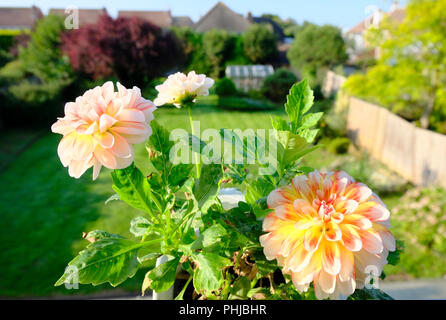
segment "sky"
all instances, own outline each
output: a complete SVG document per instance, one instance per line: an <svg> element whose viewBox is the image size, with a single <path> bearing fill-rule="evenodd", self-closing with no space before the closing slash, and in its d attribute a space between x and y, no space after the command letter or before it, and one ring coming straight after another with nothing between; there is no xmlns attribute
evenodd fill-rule
<svg viewBox="0 0 446 320"><path fill-rule="evenodd" d="M385 11L389 10L394 0L269 0L225 0L224 3L235 12L245 15L250 12L255 16L265 13L276 14L283 18L291 17L300 23L306 20L318 24L332 24L344 29L351 28L368 16L374 8L380 8ZM81 8L100 8L105 7L112 17L116 17L118 10L171 10L172 16L189 16L195 22L217 3L217 0L103 0L0 0L0 7L28 7L36 4L46 15L49 8L64 8L71 5ZM398 4L403 5L408 1L400 0Z"/></svg>

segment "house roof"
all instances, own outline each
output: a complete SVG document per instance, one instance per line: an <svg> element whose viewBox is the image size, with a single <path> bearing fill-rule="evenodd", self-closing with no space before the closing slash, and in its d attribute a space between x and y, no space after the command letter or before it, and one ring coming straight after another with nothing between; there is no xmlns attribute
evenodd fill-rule
<svg viewBox="0 0 446 320"><path fill-rule="evenodd" d="M282 41L285 37L284 31L283 30L275 21L270 18L264 17L252 17L252 16L247 19L251 21L251 22L259 24L266 23L271 25L273 29L274 33L279 41Z"/></svg>
<svg viewBox="0 0 446 320"><path fill-rule="evenodd" d="M107 13L106 8L101 8L103 9L78 9L79 17L79 26L82 26L88 24L93 24L98 22L100 16ZM49 14L57 15L62 16L68 15L71 13L65 13L65 9L56 8L52 8L49 10Z"/></svg>
<svg viewBox="0 0 446 320"><path fill-rule="evenodd" d="M351 33L362 34L367 28L367 26L375 23L374 19L378 17L374 15L371 15L349 30L348 29L347 33ZM383 16L388 18L398 23L401 23L404 19L406 15L406 8L396 8L392 9L389 13L383 13ZM376 22L379 23L379 21Z"/></svg>
<svg viewBox="0 0 446 320"><path fill-rule="evenodd" d="M229 32L235 32L240 33L245 31L249 26L250 22L241 15L233 11L229 8L222 2L219 2L211 9L197 22L195 26L195 30L201 32L205 32L214 28L219 29L223 29Z"/></svg>
<svg viewBox="0 0 446 320"><path fill-rule="evenodd" d="M28 29L32 28L37 20L43 16L41 10L37 7L34 6L29 8L19 7L0 7L0 29Z"/></svg>
<svg viewBox="0 0 446 320"><path fill-rule="evenodd" d="M118 13L118 17L137 17L141 19L152 23L162 28L168 27L172 25L172 19L170 11L119 11Z"/></svg>
<svg viewBox="0 0 446 320"><path fill-rule="evenodd" d="M192 28L194 27L194 23L190 17L186 16L175 16L177 17L172 17L172 25L180 27L188 27Z"/></svg>

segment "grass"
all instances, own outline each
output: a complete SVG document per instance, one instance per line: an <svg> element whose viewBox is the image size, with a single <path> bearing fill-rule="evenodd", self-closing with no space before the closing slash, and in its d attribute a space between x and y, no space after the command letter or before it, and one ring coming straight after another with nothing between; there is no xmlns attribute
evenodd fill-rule
<svg viewBox="0 0 446 320"><path fill-rule="evenodd" d="M112 201L105 205L106 199L113 194L110 170L103 169L97 181L91 182L91 169L78 180L68 177L67 169L62 166L56 152L60 136L49 132L26 150L0 174L0 204L2 221L0 228L0 296L41 296L71 294L85 294L113 288L107 284L96 287L81 284L79 290L68 290L63 287L53 286L67 264L87 243L81 236L81 232L100 229L130 237L128 229L130 218L144 214L119 201ZM266 112L255 112L221 111L217 106L201 103L194 111L194 120L201 120L201 130L208 128L270 128L270 115L285 115L282 110ZM156 119L169 129L180 128L189 128L187 111L174 108L161 108L155 112ZM144 274L141 270L134 278L125 282L122 287L127 290L138 291ZM135 147L135 161L137 166L145 167L146 152L143 144ZM21 139L19 135L9 138L11 147ZM5 145L1 150L8 150Z"/></svg>

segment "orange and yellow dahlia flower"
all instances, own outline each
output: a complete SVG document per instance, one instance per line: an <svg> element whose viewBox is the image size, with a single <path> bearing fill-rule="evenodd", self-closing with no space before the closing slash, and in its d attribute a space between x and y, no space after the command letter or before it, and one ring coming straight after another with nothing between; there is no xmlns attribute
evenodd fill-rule
<svg viewBox="0 0 446 320"><path fill-rule="evenodd" d="M289 185L284 186L271 192L267 199L268 207L274 210L264 219L263 228L266 233L260 237L260 242L263 247L266 258L270 260L276 259L283 272L290 275L296 289L301 292L308 290L312 282L317 299L337 299L341 295L349 296L358 288L362 288L371 271L377 276L387 262L388 251L395 251L395 239L390 231L389 212L384 203L363 183L357 182L344 171L325 173L314 171L307 175L296 176Z"/></svg>

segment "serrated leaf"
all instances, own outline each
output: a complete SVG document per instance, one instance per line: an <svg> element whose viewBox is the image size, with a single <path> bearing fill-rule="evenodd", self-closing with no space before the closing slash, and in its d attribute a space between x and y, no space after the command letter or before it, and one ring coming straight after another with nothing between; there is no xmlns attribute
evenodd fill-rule
<svg viewBox="0 0 446 320"><path fill-rule="evenodd" d="M73 260L69 262L67 270L56 283L55 286L61 285L67 281L69 282L73 276L73 271L77 276L77 280L82 284L90 284L97 285L108 282L113 286L117 286L125 280L134 276L139 266L137 255L142 244L130 240L119 238L104 238L88 245L86 249L80 252Z"/></svg>
<svg viewBox="0 0 446 320"><path fill-rule="evenodd" d="M287 96L287 101L285 105L285 110L288 115L291 122L292 129L295 134L298 129L301 124L303 115L310 109L313 104L314 99L313 92L310 87L307 80L305 79L298 83L294 84L290 90Z"/></svg>
<svg viewBox="0 0 446 320"><path fill-rule="evenodd" d="M220 164L206 164L201 167L201 171L200 178L196 180L195 184L193 188L193 192L194 196L197 201L199 206L203 212L206 212L215 199L218 193L219 185L220 180L222 176L222 169Z"/></svg>
<svg viewBox="0 0 446 320"><path fill-rule="evenodd" d="M167 261L159 265L149 272L145 277L148 278L148 282L151 288L156 292L162 292L168 290L172 286L174 282L176 277L176 273L179 261L179 257L167 256Z"/></svg>
<svg viewBox="0 0 446 320"><path fill-rule="evenodd" d="M283 119L278 116L273 117L275 118L271 117L271 119L272 127L277 130L280 130L285 131L290 129L289 125L287 121Z"/></svg>
<svg viewBox="0 0 446 320"><path fill-rule="evenodd" d="M150 147L164 155L169 156L170 150L175 143L169 139L170 135L169 131L159 124L156 120L152 120L150 124L152 130L152 134L149 139L149 145Z"/></svg>
<svg viewBox="0 0 446 320"><path fill-rule="evenodd" d="M130 232L136 237L144 236L145 232L146 234L147 228L151 225L150 222L145 218L140 216L132 219L130 223Z"/></svg>
<svg viewBox="0 0 446 320"><path fill-rule="evenodd" d="M227 232L225 228L219 224L216 224L208 228L202 233L201 233L197 239L191 246L191 250L195 250L205 248L213 245L219 242L222 238L223 237L227 235Z"/></svg>
<svg viewBox="0 0 446 320"><path fill-rule="evenodd" d="M302 123L299 129L308 129L316 125L318 122L322 117L324 113L322 112L319 112L315 113L309 113L302 117Z"/></svg>
<svg viewBox="0 0 446 320"><path fill-rule="evenodd" d="M117 169L112 172L112 176L114 184L113 188L119 195L121 199L133 207L147 212L151 212L150 205L150 185L147 179L138 168L137 169L132 162L130 166L124 169Z"/></svg>
<svg viewBox="0 0 446 320"><path fill-rule="evenodd" d="M194 252L191 256L195 263L197 267L194 272L193 279L194 286L197 291L206 295L214 291L219 289L222 285L224 280L222 270L230 264L230 260L226 258L216 254L208 252Z"/></svg>

